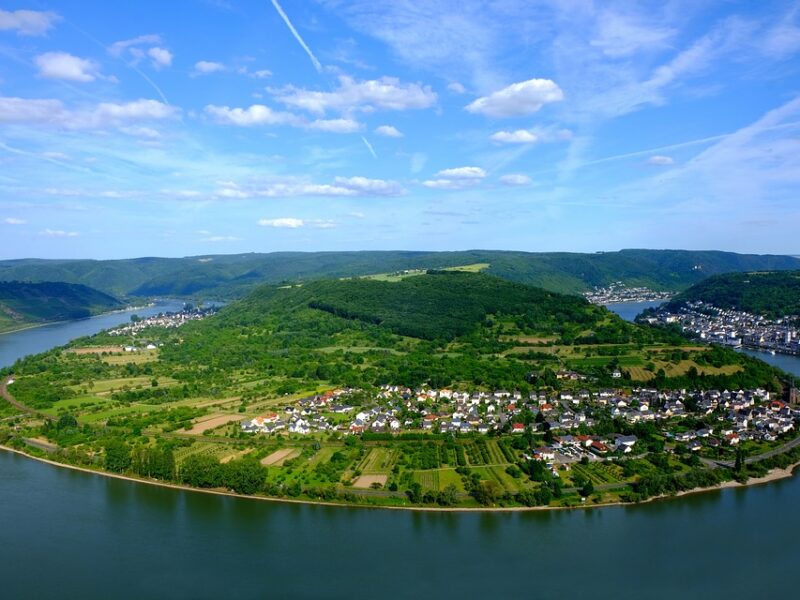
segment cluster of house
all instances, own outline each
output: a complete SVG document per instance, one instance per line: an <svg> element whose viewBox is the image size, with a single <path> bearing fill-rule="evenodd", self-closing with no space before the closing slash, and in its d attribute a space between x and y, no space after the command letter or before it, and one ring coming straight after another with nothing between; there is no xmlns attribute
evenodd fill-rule
<svg viewBox="0 0 800 600"><path fill-rule="evenodd" d="M173 328L179 327L188 322L203 319L210 315L215 313L218 309L214 307L200 309L188 309L177 312L160 313L157 315L140 319L120 327L110 330L108 333L115 336L126 335L134 335L150 327Z"/></svg>
<svg viewBox="0 0 800 600"><path fill-rule="evenodd" d="M594 304L603 304L627 302L642 302L649 301L668 300L673 294L670 292L656 291L646 287L629 287L621 282L615 282L606 287L596 287L592 290L583 294L585 298Z"/></svg>
<svg viewBox="0 0 800 600"><path fill-rule="evenodd" d="M683 331L698 339L711 343L716 343L736 348L744 346L774 352L793 354L800 354L800 336L797 327L790 321L784 319L770 320L765 317L746 312L723 309L699 301L685 303L675 312L660 310L657 315L645 319L652 324L679 324Z"/></svg>
<svg viewBox="0 0 800 600"><path fill-rule="evenodd" d="M594 392L587 390L553 392L535 391L524 397L520 391L469 392L446 389L416 389L385 385L375 394L367 405L354 406L348 403L348 396L357 392L363 398L363 390L339 389L302 399L284 409L282 414L272 412L241 423L242 431L250 433L276 433L282 431L303 434L330 431L356 435L369 432L425 431L439 433L488 433L494 431L511 434L552 432L553 443L536 451L530 458L550 461L557 456L559 462L571 462L586 456L594 457L614 453L628 454L634 450L637 437L619 435L603 436L591 435L599 415L622 419L630 424L655 422L665 436L696 451L704 446L735 445L749 439L772 441L779 435L794 430L800 410L772 397L765 389L690 391L685 390L663 391L641 387L633 390L605 389ZM679 426L680 419L690 416L715 424L690 432Z"/></svg>

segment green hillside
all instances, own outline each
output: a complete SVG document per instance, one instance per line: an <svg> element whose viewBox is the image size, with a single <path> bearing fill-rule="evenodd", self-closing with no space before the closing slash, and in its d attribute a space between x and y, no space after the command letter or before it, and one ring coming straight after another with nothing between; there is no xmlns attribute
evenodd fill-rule
<svg viewBox="0 0 800 600"><path fill-rule="evenodd" d="M779 271L771 272L730 273L711 277L691 287L673 299L668 306L674 308L688 301L702 301L721 308L746 311L772 318L800 315L800 271Z"/></svg>
<svg viewBox="0 0 800 600"><path fill-rule="evenodd" d="M122 306L116 298L83 285L54 282L33 283L13 281L0 282L0 331L13 329L27 325L52 321L83 318Z"/></svg>
<svg viewBox="0 0 800 600"><path fill-rule="evenodd" d="M290 287L266 286L223 309L216 317L182 327L179 343L166 343L159 355L166 373L186 370L212 388L226 387L230 373L253 373L269 379L264 391L281 394L310 389L326 384L365 387L384 384L481 386L490 389L518 387L534 373L545 376L561 369L576 369L604 385L612 385L613 366L618 366L633 379L681 385L744 386L755 381L765 384L775 375L761 371L763 364L728 350L703 347L684 348L688 341L672 332L628 323L604 308L590 304L580 297L562 295L477 273L437 272L392 282L359 279L319 281Z"/></svg>
<svg viewBox="0 0 800 600"><path fill-rule="evenodd" d="M49 260L31 259L0 261L0 280L59 281L83 284L119 296L151 296L239 298L261 284L306 281L325 278L350 277L412 269L436 269L480 263L489 263L487 273L512 281L564 293L577 293L618 281L634 286L644 286L661 290L682 290L711 275L739 271L800 269L800 259L786 256L752 255L706 251L658 250L626 250L615 252L589 254L571 253L537 253L473 250L456 252L417 252L389 251L246 254L202 256L181 258L144 258L121 260Z"/></svg>

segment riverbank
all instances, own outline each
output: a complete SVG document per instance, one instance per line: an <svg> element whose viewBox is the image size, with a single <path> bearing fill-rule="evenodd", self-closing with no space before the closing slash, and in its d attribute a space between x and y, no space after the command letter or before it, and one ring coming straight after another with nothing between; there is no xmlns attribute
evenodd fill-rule
<svg viewBox="0 0 800 600"><path fill-rule="evenodd" d="M0 336L17 333L33 329L54 325L83 321L96 317L113 315L132 311L143 310L157 305L154 301L146 305L136 306L128 306L111 310L93 313L85 317L74 319L67 319L30 323L8 330L0 330Z"/></svg>
<svg viewBox="0 0 800 600"><path fill-rule="evenodd" d="M377 505L297 499L244 494L218 489L208 489L115 473L67 464L33 455L16 448L0 445L0 450L9 452L53 466L95 475L137 483L177 490L237 498L281 503L324 506L328 507L382 509L427 512L465 513L480 512L517 512L586 509L620 506L633 506L690 495L717 491L725 489L757 486L792 477L796 468L800 465L800 460L783 469L775 468L763 477L751 478L745 483L730 481L711 486L656 496L637 503L617 502L595 503L585 503L573 506L493 507L438 507Z"/></svg>

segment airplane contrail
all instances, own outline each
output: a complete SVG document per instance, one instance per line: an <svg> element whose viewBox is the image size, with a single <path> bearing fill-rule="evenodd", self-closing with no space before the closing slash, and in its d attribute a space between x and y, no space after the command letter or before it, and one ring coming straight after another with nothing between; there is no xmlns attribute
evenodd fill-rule
<svg viewBox="0 0 800 600"><path fill-rule="evenodd" d="M361 138L363 142L374 158L376 159L378 158L376 153L374 149L367 139L362 135Z"/></svg>
<svg viewBox="0 0 800 600"><path fill-rule="evenodd" d="M322 65L305 42L293 25L277 0L271 0L272 4L287 26L294 37L304 50L309 57L317 72L321 73L323 69Z"/></svg>

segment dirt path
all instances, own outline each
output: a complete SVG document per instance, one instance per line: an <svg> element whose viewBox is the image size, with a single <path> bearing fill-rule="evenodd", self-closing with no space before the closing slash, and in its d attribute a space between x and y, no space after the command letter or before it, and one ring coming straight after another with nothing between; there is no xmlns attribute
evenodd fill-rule
<svg viewBox="0 0 800 600"><path fill-rule="evenodd" d="M0 396L10 404L21 411L27 413L41 416L47 419L51 418L50 416L42 412L27 406L19 402L12 396L8 390L8 385L14 381L14 376L9 376L0 383Z"/></svg>

